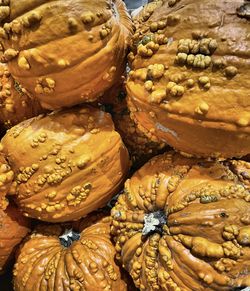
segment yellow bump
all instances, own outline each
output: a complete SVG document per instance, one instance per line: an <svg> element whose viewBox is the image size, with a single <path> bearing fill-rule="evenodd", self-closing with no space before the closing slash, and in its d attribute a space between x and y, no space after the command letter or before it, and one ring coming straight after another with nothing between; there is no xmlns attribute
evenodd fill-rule
<svg viewBox="0 0 250 291"><path fill-rule="evenodd" d="M149 91L151 91L153 86L153 82L150 80L148 81L146 81L144 85L146 90Z"/></svg>
<svg viewBox="0 0 250 291"><path fill-rule="evenodd" d="M81 15L81 19L84 24L89 24L94 22L95 18L94 14L93 13L89 11L90 12L86 12Z"/></svg>
<svg viewBox="0 0 250 291"><path fill-rule="evenodd" d="M54 191L50 192L47 196L47 197L52 199L56 197L57 193L56 191Z"/></svg>
<svg viewBox="0 0 250 291"><path fill-rule="evenodd" d="M195 111L196 113L201 114L205 114L207 113L209 109L209 105L205 102L202 102Z"/></svg>
<svg viewBox="0 0 250 291"><path fill-rule="evenodd" d="M106 29L101 29L99 33L101 38L102 39L103 39L108 36L109 33L108 32Z"/></svg>
<svg viewBox="0 0 250 291"><path fill-rule="evenodd" d="M243 117L241 118L237 121L237 123L238 125L244 127L248 126L249 124L249 120Z"/></svg>
<svg viewBox="0 0 250 291"><path fill-rule="evenodd" d="M43 87L39 84L37 84L35 88L35 92L38 94L40 94L44 93Z"/></svg>
<svg viewBox="0 0 250 291"><path fill-rule="evenodd" d="M36 12L31 12L33 13L28 16L28 21L30 24L34 24L40 21L41 20L41 16L40 13Z"/></svg>
<svg viewBox="0 0 250 291"><path fill-rule="evenodd" d="M159 79L164 75L165 67L163 64L153 64L155 65L150 65L148 68L148 75L154 79Z"/></svg>
<svg viewBox="0 0 250 291"><path fill-rule="evenodd" d="M58 60L57 64L61 67L65 67L70 64L69 63L69 62L63 59L59 59L61 60Z"/></svg>
<svg viewBox="0 0 250 291"><path fill-rule="evenodd" d="M8 17L10 13L10 8L7 6L0 6L0 21L1 21Z"/></svg>
<svg viewBox="0 0 250 291"><path fill-rule="evenodd" d="M150 102L155 103L161 103L164 98L166 98L167 94L165 89L159 89L153 92L152 93L150 97Z"/></svg>
<svg viewBox="0 0 250 291"><path fill-rule="evenodd" d="M19 53L17 50L11 48L7 49L4 53L4 57L6 61L9 61L16 57Z"/></svg>
<svg viewBox="0 0 250 291"><path fill-rule="evenodd" d="M30 69L30 65L25 57L21 56L23 57L19 57L18 60L18 66L23 69L28 70Z"/></svg>
<svg viewBox="0 0 250 291"><path fill-rule="evenodd" d="M156 32L158 29L158 24L156 22L152 22L154 23L151 23L150 28L151 32Z"/></svg>
<svg viewBox="0 0 250 291"><path fill-rule="evenodd" d="M72 30L76 30L78 27L78 23L76 19L72 17L71 16L68 20L68 24L70 29Z"/></svg>
<svg viewBox="0 0 250 291"><path fill-rule="evenodd" d="M206 76L203 76L199 77L199 83L202 85L204 85L210 82L210 79Z"/></svg>
<svg viewBox="0 0 250 291"><path fill-rule="evenodd" d="M192 87L193 87L195 82L194 81L193 79L188 79L187 82L187 86L191 88Z"/></svg>
<svg viewBox="0 0 250 291"><path fill-rule="evenodd" d="M0 38L5 38L3 39L7 38L7 34L4 28L0 27Z"/></svg>
<svg viewBox="0 0 250 291"><path fill-rule="evenodd" d="M225 68L225 75L228 77L233 77L237 75L238 71L239 70L235 67L233 66L229 66Z"/></svg>
<svg viewBox="0 0 250 291"><path fill-rule="evenodd" d="M48 84L49 88L54 88L55 86L55 80L54 80L51 78L46 78L46 83Z"/></svg>
<svg viewBox="0 0 250 291"><path fill-rule="evenodd" d="M32 164L32 169L34 170L38 170L39 169L39 165L37 164Z"/></svg>
<svg viewBox="0 0 250 291"><path fill-rule="evenodd" d="M87 156L83 157L82 156L78 162L77 161L77 166L79 169L83 169L87 164L90 160L91 159Z"/></svg>

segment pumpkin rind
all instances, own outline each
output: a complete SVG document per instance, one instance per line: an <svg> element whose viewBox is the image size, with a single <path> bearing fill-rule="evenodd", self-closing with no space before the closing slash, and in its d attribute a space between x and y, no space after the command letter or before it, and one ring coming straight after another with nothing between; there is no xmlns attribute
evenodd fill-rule
<svg viewBox="0 0 250 291"><path fill-rule="evenodd" d="M22 215L16 207L10 204L6 210L0 209L0 273L3 272L6 265L10 259L12 255L15 248L27 234L29 231L29 223L27 219L22 216Z"/></svg>
<svg viewBox="0 0 250 291"><path fill-rule="evenodd" d="M110 218L106 217L94 222L90 225L89 221L89 217L86 217L87 225L84 222L79 224L80 235L80 239L67 248L62 246L55 231L49 235L47 230L47 234L35 232L21 248L15 265L14 274L14 288L16 291L33 290L35 291L40 289L49 291L56 290L107 290L114 291L119 290L123 291L127 290L125 282L121 280L121 276L120 271L114 260L115 256L115 250L110 239Z"/></svg>
<svg viewBox="0 0 250 291"><path fill-rule="evenodd" d="M99 106L106 111L112 114L112 118L116 129L121 136L130 154L133 166L137 168L142 165L151 158L156 155L163 152L164 149L166 149L166 144L162 142L158 142L157 138L151 137L149 140L148 136L143 133L143 130L141 130L136 126L135 122L131 119L129 110L126 101L126 95L124 85L121 81L121 85L119 83L110 90L106 92L104 96L99 100Z"/></svg>
<svg viewBox="0 0 250 291"><path fill-rule="evenodd" d="M147 161L158 153L163 152L164 148L166 149L166 144L162 142L158 142L158 139L153 140L153 138L149 139L147 135L146 135L136 126L135 122L131 119L129 110L125 101L125 99L119 107L114 107L113 119L116 129L120 134L131 155L131 159L135 166L142 165Z"/></svg>
<svg viewBox="0 0 250 291"><path fill-rule="evenodd" d="M20 1L10 1L9 7L10 11L9 21L1 29L5 51L2 59L8 62L10 71L14 78L34 96L38 98L44 108L55 109L67 107L85 102L91 102L96 100L119 79L125 67L125 59L129 36L132 32L132 24L124 4L122 0L78 0L73 2L69 0L45 1L47 0L31 1L24 0Z"/></svg>
<svg viewBox="0 0 250 291"><path fill-rule="evenodd" d="M2 140L6 154L15 174L15 181L17 185L16 201L27 216L50 222L56 222L76 220L105 205L119 189L127 174L129 167L129 160L128 153L119 135L114 129L113 123L109 114L90 107L81 107L52 113L46 116L40 116L23 122L9 130Z"/></svg>
<svg viewBox="0 0 250 291"><path fill-rule="evenodd" d="M135 20L136 31L131 42L132 51L129 55L132 70L127 81L128 103L134 120L149 136L152 132L159 140L167 143L179 151L197 156L214 157L241 157L249 153L250 145L250 84L249 69L250 61L249 20L237 14L238 8L244 4L244 0L230 1L178 0L176 1L155 1L146 6Z"/></svg>
<svg viewBox="0 0 250 291"><path fill-rule="evenodd" d="M125 103L123 107L120 111L115 111L113 119L117 130L120 134L131 155L131 159L135 166L142 165L151 158L159 153L164 151L166 148L166 144L150 139L139 129L131 118L130 113Z"/></svg>
<svg viewBox="0 0 250 291"><path fill-rule="evenodd" d="M228 290L238 287L245 287L250 285L250 207L249 203L250 199L249 177L243 180L240 173L249 171L250 163L238 161L216 162L206 162L202 160L185 158L173 153L169 153L154 158L139 170L131 179L126 182L124 192L119 198L111 213L113 220L111 229L116 245L117 257L133 278L136 286L142 290L167 290L183 291Z"/></svg>
<svg viewBox="0 0 250 291"><path fill-rule="evenodd" d="M3 152L3 146L0 142L0 209L4 209L6 208L8 204L5 198L6 195L11 185L11 183L14 177L14 174L6 160L5 156Z"/></svg>
<svg viewBox="0 0 250 291"><path fill-rule="evenodd" d="M6 64L0 63L0 76L1 80L0 101L0 121L4 126L5 128L9 128L17 124L22 121L40 114L46 111L41 108L41 107L37 100L32 99L27 95L27 91L18 84L18 82L13 79L10 73Z"/></svg>

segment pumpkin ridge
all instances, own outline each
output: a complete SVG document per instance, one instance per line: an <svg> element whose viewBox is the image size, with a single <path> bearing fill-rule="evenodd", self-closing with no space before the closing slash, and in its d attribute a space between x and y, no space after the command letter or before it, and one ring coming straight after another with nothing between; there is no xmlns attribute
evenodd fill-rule
<svg viewBox="0 0 250 291"><path fill-rule="evenodd" d="M84 62L86 60L90 61L92 59L90 58L95 58L95 56L91 56L91 54L88 56L84 56L84 59L79 58L74 62L72 62L65 68L64 69L65 72L73 68L78 68L76 67L82 65L78 63L80 60L80 63ZM47 47L47 44L52 43L58 41L59 41L64 38L63 37L57 39L41 45L37 47L32 47L24 50L26 51L33 50L34 48L38 50L42 48L46 45ZM21 77L25 79L31 79L34 77L27 75L28 76L23 75L20 71L20 75L16 74L15 73L15 78ZM47 76L48 73L44 74L34 75L38 78ZM58 68L57 71L54 71L53 74L54 75L60 74L61 68ZM95 51L95 53L100 53L101 51L104 47L100 47L98 51ZM74 89L78 89L80 87L77 87ZM81 33L80 31L79 33ZM107 44L108 46L108 43Z"/></svg>
<svg viewBox="0 0 250 291"><path fill-rule="evenodd" d="M68 33L67 33L64 35L60 35L56 38L50 39L49 41L44 39L39 40L39 45L35 43L33 45L35 46L20 46L19 49L20 50L27 52L31 51L35 49L39 50L39 49L43 48L48 45L58 42L59 42L63 39L68 38L66 39L77 37L79 37L79 34L84 34L87 32L79 30L78 32L73 35ZM102 23L94 27L91 27L97 29L98 31L98 27L100 27L104 24ZM100 45L100 49L98 51L102 49L101 45L103 45L103 41ZM86 55L85 57L86 59L90 56ZM80 59L79 57L79 59L74 62L76 62L82 59ZM71 63L69 67L68 65L67 68L71 67ZM60 68L58 68L58 71L62 69ZM47 3L44 4L47 5ZM108 22L108 21L109 20L105 21ZM114 35L111 36L114 37ZM106 46L108 44L107 42ZM90 53L89 55L91 55ZM120 31L119 32L120 34Z"/></svg>
<svg viewBox="0 0 250 291"><path fill-rule="evenodd" d="M48 276L47 274L52 270L48 270L51 261L55 261L54 260L57 254L54 249L51 253L51 257L48 261L47 266L45 266L44 271L41 277L40 282L38 287L37 285L38 289L38 290L42 290L45 287L49 288L48 287L48 284L49 282L46 277ZM45 258L49 257L49 253L46 255L45 253ZM44 281L46 285L47 286L44 286ZM29 275L32 276L32 273Z"/></svg>
<svg viewBox="0 0 250 291"><path fill-rule="evenodd" d="M65 289L66 289L66 287L64 281L62 277L62 271L63 271L63 275L69 280L69 278L68 274L66 270L66 267L64 263L64 258L65 252L68 250L63 250L60 255L57 266L55 274L55 280L53 285L57 286L61 283L63 284ZM63 270L61 270L62 268ZM60 266L61 265L63 266Z"/></svg>
<svg viewBox="0 0 250 291"><path fill-rule="evenodd" d="M173 109L168 111L168 115L172 118L176 120L183 118L187 123L191 123L198 122L202 119L203 127L208 127L216 129L218 128L216 122L220 122L223 126L227 125L229 126L233 126L234 128L228 128L227 130L231 131L235 131L235 126L237 125L237 120L227 119L227 120L222 116L223 117L211 118L212 117L207 118L206 116L192 116L190 112L188 113L181 113ZM137 98L134 95L133 100L130 97L129 101L132 106L137 110L138 110L139 106L134 103L140 103L140 106L147 106L147 102L144 100L139 99L141 98ZM239 130L237 131L247 131L250 129L242 127L237 129ZM136 122L138 122L135 116L136 113L135 111L135 114L132 114L132 119ZM234 89L235 94L236 92L241 89L235 88ZM143 123L139 122L140 126L143 127ZM151 105L151 108L157 108L153 105ZM219 89L219 86L213 85L213 87L218 87ZM137 102L133 102L134 99Z"/></svg>
<svg viewBox="0 0 250 291"><path fill-rule="evenodd" d="M212 271L213 273L213 269L208 265L208 266L204 264L204 262L200 259L192 255L188 249L181 245L180 244L179 242L174 240L173 238L167 237L166 239L168 242L169 246L173 251L174 253L178 254L177 251L181 252L183 255L183 257L180 257L177 259L180 261L178 265L182 264L181 265L182 267L184 263L187 267L188 262L191 266L193 260L189 259L190 260L185 263L185 259L183 263L183 261L182 258L187 258L188 260L188 253L190 256L196 263L198 266L198 262L202 267L203 265L203 269L202 269L204 273L208 273ZM225 283L226 280L227 282L229 278L227 278L227 276L223 276L222 278L218 280L217 284L222 288ZM191 270L192 272L190 275L191 278L197 277L197 270ZM173 276L177 277L177 281L179 279L177 275L176 274ZM201 289L197 289L201 291L203 290ZM213 289L207 289L210 290L215 290ZM192 288L191 285L190 288ZM172 271L171 274L172 276ZM219 289L214 289L217 290ZM223 281L224 279L224 283Z"/></svg>
<svg viewBox="0 0 250 291"><path fill-rule="evenodd" d="M89 253L89 251L88 247L83 245L83 249L86 253L84 257L84 262L87 264L86 262L95 262L100 260L100 259L104 261L107 259L99 254L96 254L96 252L93 252L93 254ZM80 266L79 262L76 261L73 255L72 256L77 266ZM89 280L92 279L94 282L95 280L97 285L98 284L97 279L94 278L89 278ZM90 271L86 267L85 269L86 273ZM103 241L106 245L107 241L107 240L103 240ZM84 241L84 235L83 233L82 238ZM89 285L91 285L94 283L89 283ZM88 276L89 277L89 273ZM103 269L102 270L103 272Z"/></svg>
<svg viewBox="0 0 250 291"><path fill-rule="evenodd" d="M24 269L23 270L19 270L19 266L17 265L15 265L14 270L14 276L18 271L18 273L21 271L21 274L23 274L23 279L24 277L26 278L32 275L32 272L36 270L35 269L39 260L43 257L46 257L46 254L49 254L50 250L52 254L53 251L54 252L53 248L51 247L44 249L44 246L40 251L36 251L35 254L35 260L31 258L30 264L28 268ZM25 254L27 255L22 258L25 260L26 260L26 256L30 259L31 254Z"/></svg>
<svg viewBox="0 0 250 291"><path fill-rule="evenodd" d="M52 258L48 264L48 268L47 267L46 270L47 271L47 268L48 270L48 272L46 272L44 272L44 278L46 281L46 274L49 274L51 270L52 269L57 268L61 255L61 253L56 253L54 257ZM55 280L56 273L53 273L50 278L47 282L48 282L48 288L49 290L53 289L53 286L51 286L50 282L54 280Z"/></svg>
<svg viewBox="0 0 250 291"><path fill-rule="evenodd" d="M21 13L12 15L12 10L15 10L16 8L11 10L10 15L10 20L13 21L13 18L17 18L22 16L22 15L26 14L28 10L35 9L36 9L45 4L49 2L49 3L53 2L57 2L57 0L41 0L39 5L36 0L35 2L34 0L32 4L31 0L29 4L27 7L25 11L24 9ZM26 7L24 6L26 5L22 5L22 8ZM40 3L43 1L44 1L44 3ZM38 6L35 5L37 5L38 4Z"/></svg>

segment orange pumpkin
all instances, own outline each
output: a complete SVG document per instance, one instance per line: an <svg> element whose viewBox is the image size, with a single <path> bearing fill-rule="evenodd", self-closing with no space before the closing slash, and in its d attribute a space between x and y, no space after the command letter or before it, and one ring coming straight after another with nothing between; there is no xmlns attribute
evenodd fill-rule
<svg viewBox="0 0 250 291"><path fill-rule="evenodd" d="M136 126L135 122L131 119L129 109L128 109L125 97L126 95L125 91L120 86L119 90L116 88L109 92L101 99L102 107L107 111L111 113L115 127L121 136L130 154L132 162L135 167L142 165L152 157L166 149L166 145L162 142L158 142L157 138L153 139L153 137L150 139L144 134L142 130Z"/></svg>
<svg viewBox="0 0 250 291"><path fill-rule="evenodd" d="M11 183L14 177L14 174L5 158L5 156L3 152L3 146L0 142L0 209L4 209L6 208L8 203L7 202L5 198L6 195L11 185Z"/></svg>
<svg viewBox="0 0 250 291"><path fill-rule="evenodd" d="M131 65L127 86L129 107L132 113L132 118L149 137L156 136L160 141L165 142L179 151L197 156L214 157L241 157L250 153L250 78L249 61L250 57L249 20L249 4L241 0L213 0L209 1L199 0L171 0L167 1L155 1L147 5L135 20L136 31L133 37L129 58Z"/></svg>
<svg viewBox="0 0 250 291"><path fill-rule="evenodd" d="M19 85L12 77L9 72L8 67L4 64L0 63L0 85L1 83L0 92L0 122L6 127L4 128L9 128L24 120L40 114L45 111L41 107L39 103L31 98L27 94L26 90Z"/></svg>
<svg viewBox="0 0 250 291"><path fill-rule="evenodd" d="M129 170L129 158L128 153L119 135L114 129L113 123L109 114L91 107L82 107L52 113L46 116L40 116L23 122L9 130L2 140L6 155L15 174L15 180L17 187L16 200L19 206L27 216L50 222L58 222L76 220L105 205L119 190Z"/></svg>
<svg viewBox="0 0 250 291"><path fill-rule="evenodd" d="M154 158L140 169L131 179L126 182L124 192L119 198L111 213L113 219L111 229L116 245L117 257L133 278L136 286L142 290L165 290L200 291L231 290L250 286L250 188L249 163L240 161L209 162L199 159L191 159L185 158L175 153L167 153Z"/></svg>
<svg viewBox="0 0 250 291"><path fill-rule="evenodd" d="M24 218L15 206L9 205L6 210L0 209L0 273L2 273L8 262L11 258L16 247L27 234L29 231L29 224L28 220Z"/></svg>
<svg viewBox="0 0 250 291"><path fill-rule="evenodd" d="M1 30L5 51L2 59L8 63L10 71L14 78L41 102L42 106L49 109L56 109L70 106L85 102L91 102L96 100L119 79L125 67L125 61L128 39L132 31L132 24L122 0L78 0L73 2L69 0L60 0L52 1L43 0L33 1L9 1L9 20Z"/></svg>
<svg viewBox="0 0 250 291"><path fill-rule="evenodd" d="M114 260L115 256L115 250L110 240L110 217L105 217L97 220L87 217L75 230L67 231L62 235L63 227L56 225L44 227L45 231L37 230L27 241L20 250L14 270L14 287L16 291L37 290L89 290L102 291L100 290L120 291L127 290L125 282L121 278L120 271Z"/></svg>

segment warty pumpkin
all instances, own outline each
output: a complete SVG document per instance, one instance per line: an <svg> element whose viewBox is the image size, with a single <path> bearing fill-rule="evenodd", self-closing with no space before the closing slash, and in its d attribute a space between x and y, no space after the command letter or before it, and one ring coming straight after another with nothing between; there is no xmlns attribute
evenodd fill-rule
<svg viewBox="0 0 250 291"><path fill-rule="evenodd" d="M4 126L5 128L9 128L24 120L40 114L46 111L41 108L41 107L38 101L33 99L28 95L26 90L20 86L18 82L14 80L10 73L6 64L0 63L0 121Z"/></svg>
<svg viewBox="0 0 250 291"><path fill-rule="evenodd" d="M117 192L126 177L129 167L129 158L128 153L119 135L114 129L112 120L109 114L97 109L85 106L52 113L46 116L41 115L25 121L10 129L2 140L4 151L15 174L15 181L17 186L16 201L27 216L50 222L58 222L76 220L105 205Z"/></svg>
<svg viewBox="0 0 250 291"><path fill-rule="evenodd" d="M22 240L26 236L30 229L29 230L30 225L28 219L24 218L17 208L13 205L9 204L6 210L0 209L0 273L4 272L4 269L14 253L16 247Z"/></svg>
<svg viewBox="0 0 250 291"><path fill-rule="evenodd" d="M111 229L116 245L117 257L133 278L136 286L141 290L192 291L221 291L242 289L250 285L250 170L250 163L235 160L220 162L210 162L199 159L188 159L176 153L166 153L152 159L137 172L126 182L124 192L119 198L111 213L113 219Z"/></svg>
<svg viewBox="0 0 250 291"><path fill-rule="evenodd" d="M168 1L155 1L147 5L135 19L136 31L131 42L131 52L129 56L131 67L127 84L129 107L132 113L132 118L149 137L156 136L159 140L167 143L179 151L197 156L214 157L242 157L250 152L250 73L249 4L241 0L232 1L228 0L211 1L197 0L170 0Z"/></svg>
<svg viewBox="0 0 250 291"><path fill-rule="evenodd" d="M79 0L75 1L67 0L48 1L44 0L20 1L10 1L6 9L9 9L9 16L1 31L5 51L2 60L8 62L10 72L16 80L34 96L40 100L43 107L50 109L55 109L67 107L85 102L91 102L96 100L119 79L125 68L125 59L129 36L132 31L132 23L122 0Z"/></svg>
<svg viewBox="0 0 250 291"><path fill-rule="evenodd" d="M166 144L163 142L158 142L158 138L153 138L152 136L150 140L143 132L143 130L140 130L133 120L131 119L129 110L126 101L126 97L125 88L121 87L121 88L107 92L104 97L100 101L102 105L101 106L104 110L111 113L115 127L121 136L130 154L132 163L135 168L137 168L142 165L151 158L156 155L166 150Z"/></svg>
<svg viewBox="0 0 250 291"><path fill-rule="evenodd" d="M12 180L13 182L14 174L6 160L5 156L3 152L3 146L0 142L0 209L4 209L6 208L8 204L5 198L6 195L11 185Z"/></svg>
<svg viewBox="0 0 250 291"><path fill-rule="evenodd" d="M97 291L101 290L120 291L127 290L125 282L121 278L120 271L114 260L115 256L115 249L112 244L110 238L110 217L99 218L96 222L93 217L88 217L78 224L78 228L63 233L63 228L59 225L45 226L43 231L39 230L33 233L21 248L14 269L14 290L21 291L31 290L35 291L42 290L46 291L63 290L76 290Z"/></svg>

